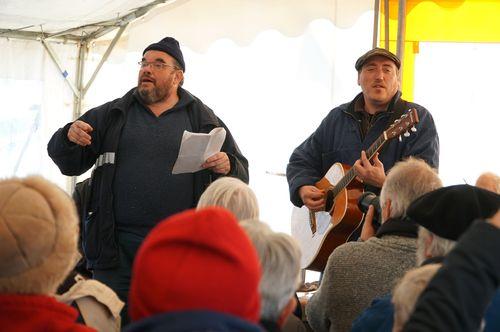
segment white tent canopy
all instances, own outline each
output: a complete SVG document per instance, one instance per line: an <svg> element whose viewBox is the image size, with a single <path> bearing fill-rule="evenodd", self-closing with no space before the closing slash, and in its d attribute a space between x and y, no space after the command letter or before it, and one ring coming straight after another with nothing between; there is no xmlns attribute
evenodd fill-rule
<svg viewBox="0 0 500 332"><path fill-rule="evenodd" d="M322 0L280 0L260 1L238 0L161 0L151 1L129 0L110 0L105 2L94 0L68 2L60 0L38 1L26 1L2 0L0 16L0 36L35 38L39 37L71 40L96 39L113 28L132 22L131 28L135 36L157 39L167 33L177 36L186 45L196 50L206 49L213 41L222 38L229 38L240 44L248 44L261 31L272 29L278 30L288 36L299 36L311 21L320 18L329 19L339 27L345 28L353 25L361 14L373 8L372 1L368 0L351 1L347 0L326 1Z"/></svg>
<svg viewBox="0 0 500 332"><path fill-rule="evenodd" d="M0 35L15 37L34 38L56 38L70 40L79 40L87 38L94 38L104 32L108 32L110 28L115 28L145 14L157 4L166 2L167 0L160 1L120 0L114 0L105 2L94 0L69 2L60 0L40 1L13 1L2 0L0 16Z"/></svg>

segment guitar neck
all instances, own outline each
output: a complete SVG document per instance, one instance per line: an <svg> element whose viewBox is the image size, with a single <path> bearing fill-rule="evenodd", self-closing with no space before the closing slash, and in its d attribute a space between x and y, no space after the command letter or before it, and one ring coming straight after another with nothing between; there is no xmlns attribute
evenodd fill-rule
<svg viewBox="0 0 500 332"><path fill-rule="evenodd" d="M333 197L336 197L341 191L347 187L356 176L354 168L350 168L348 172L341 178L335 186L332 191L333 193ZM384 133L380 135L370 147L366 151L367 158L370 160L375 154L383 145L387 140L387 138L384 131Z"/></svg>

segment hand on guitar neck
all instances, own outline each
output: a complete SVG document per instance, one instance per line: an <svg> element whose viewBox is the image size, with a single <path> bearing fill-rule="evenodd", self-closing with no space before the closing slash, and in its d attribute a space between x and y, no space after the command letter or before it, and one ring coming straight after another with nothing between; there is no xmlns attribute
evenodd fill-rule
<svg viewBox="0 0 500 332"><path fill-rule="evenodd" d="M301 197L302 201L306 207L308 207L311 211L315 212L324 210L325 200L324 198L325 194L324 190L322 190L314 186L310 185L306 185L299 188L299 196Z"/></svg>
<svg viewBox="0 0 500 332"><path fill-rule="evenodd" d="M365 151L361 151L361 158L356 161L353 166L355 170L357 177L360 182L375 186L381 188L385 180L385 173L384 166L378 158L379 152L375 153L374 157L373 157L371 162L367 157Z"/></svg>

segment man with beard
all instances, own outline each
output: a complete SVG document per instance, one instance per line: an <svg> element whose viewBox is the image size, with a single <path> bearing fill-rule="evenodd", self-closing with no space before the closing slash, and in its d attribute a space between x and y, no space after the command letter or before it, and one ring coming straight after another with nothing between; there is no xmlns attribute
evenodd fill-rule
<svg viewBox="0 0 500 332"><path fill-rule="evenodd" d="M432 167L437 169L439 161L439 140L432 116L423 106L401 99L400 84L400 71L401 61L396 55L382 48L374 48L363 55L356 61L357 81L362 91L350 102L334 108L326 117L314 133L295 149L290 158L287 171L291 202L298 207L304 205L313 211L323 210L325 203L325 193L313 185L322 178L333 164L337 162L354 167L358 179L364 183L366 190L378 193L385 180L386 172L398 161L410 156L414 156L424 160ZM380 155L375 154L372 161L368 160L365 152L390 124L399 117L398 113L402 113L412 108L416 108L420 122L416 126L417 131L408 137L403 137L401 142L396 139L386 143Z"/></svg>
<svg viewBox="0 0 500 332"><path fill-rule="evenodd" d="M123 301L127 301L132 263L139 245L157 222L175 213L194 207L205 188L215 179L222 176L234 176L248 183L248 162L239 149L227 127L213 112L197 98L181 87L184 79L185 63L177 39L167 37L158 42L150 45L143 52L138 79L138 85L122 97L90 110L75 121L66 125L55 133L48 144L48 152L63 174L73 176L82 174L95 164L92 177L90 200L82 228L83 249L88 268L93 271L93 277L111 287ZM221 151L206 160L202 170L194 173L172 174L172 168L177 158L184 131L208 133L215 127L226 128L226 136Z"/></svg>

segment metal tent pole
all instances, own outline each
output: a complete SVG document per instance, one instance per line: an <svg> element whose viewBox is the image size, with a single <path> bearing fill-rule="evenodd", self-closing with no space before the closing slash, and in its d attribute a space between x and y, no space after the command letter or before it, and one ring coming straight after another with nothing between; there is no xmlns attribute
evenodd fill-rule
<svg viewBox="0 0 500 332"><path fill-rule="evenodd" d="M384 48L388 50L389 50L389 37L390 39L389 30L389 18L390 14L389 9L389 0L384 0L384 36L385 34L384 41Z"/></svg>
<svg viewBox="0 0 500 332"><path fill-rule="evenodd" d="M398 13L398 23L397 46L397 55L401 61L401 67L400 74L402 78L403 67L404 69L403 63L405 43L405 39L406 15L405 17L406 11L406 0L399 0Z"/></svg>
<svg viewBox="0 0 500 332"><path fill-rule="evenodd" d="M378 32L379 18L380 4L380 0L375 0L374 7L374 18L373 33L373 37L372 48L373 48L377 47L378 43Z"/></svg>
<svg viewBox="0 0 500 332"><path fill-rule="evenodd" d="M120 38L122 34L128 25L128 23L122 26L121 26L110 44L106 50L105 53L102 58L91 77L83 89L83 96L86 96L85 95L95 79L105 61L106 61Z"/></svg>

